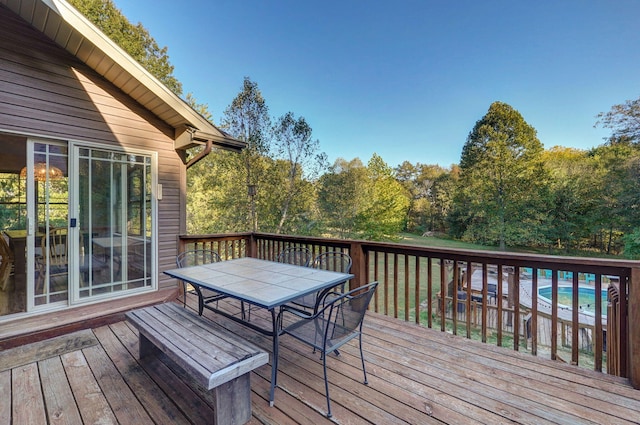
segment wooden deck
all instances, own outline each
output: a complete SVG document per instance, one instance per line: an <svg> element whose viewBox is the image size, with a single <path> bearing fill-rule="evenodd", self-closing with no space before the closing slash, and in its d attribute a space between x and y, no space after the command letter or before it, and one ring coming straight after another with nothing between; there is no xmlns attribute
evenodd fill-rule
<svg viewBox="0 0 640 425"><path fill-rule="evenodd" d="M252 375L253 424L419 424L442 423L454 424L503 423L540 424L617 424L640 423L640 391L632 389L624 380L457 337L371 313L366 317L364 343L370 385L364 386L356 342L342 348L340 357L331 356L328 362L333 413L331 421L324 416L325 403L321 361L308 348L287 337L282 337L278 384L274 408L268 405L270 364L257 369ZM137 360L138 339L136 331L124 321L118 323L0 352L0 425L17 424L189 424L208 423L212 415L206 398L187 386L167 358L141 364ZM270 340L255 332L208 312L207 314L270 352ZM266 319L262 311L251 310L252 322Z"/></svg>

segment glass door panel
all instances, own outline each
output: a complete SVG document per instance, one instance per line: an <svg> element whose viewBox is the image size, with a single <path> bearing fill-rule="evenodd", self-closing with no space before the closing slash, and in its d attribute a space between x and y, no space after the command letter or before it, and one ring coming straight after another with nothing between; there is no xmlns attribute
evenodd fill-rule
<svg viewBox="0 0 640 425"><path fill-rule="evenodd" d="M27 187L33 187L33 213L29 216L35 218L35 224L28 233L34 239L29 244L34 266L34 307L59 303L66 304L68 300L71 250L68 225L69 199L68 150L67 145L33 143L33 162L26 169Z"/></svg>
<svg viewBox="0 0 640 425"><path fill-rule="evenodd" d="M80 284L76 294L76 301L81 302L95 298L109 296L124 292L152 287L152 246L151 157L147 155L131 154L94 148L76 147L77 156L78 192L77 212L78 222L82 233L86 235L84 247L86 255L80 268Z"/></svg>
<svg viewBox="0 0 640 425"><path fill-rule="evenodd" d="M0 143L2 150L0 157L0 316L25 312L27 307L27 273L26 242L27 234L26 227L27 221L26 166L27 144L26 137L12 135L0 134ZM21 169L25 169L25 176L21 175Z"/></svg>

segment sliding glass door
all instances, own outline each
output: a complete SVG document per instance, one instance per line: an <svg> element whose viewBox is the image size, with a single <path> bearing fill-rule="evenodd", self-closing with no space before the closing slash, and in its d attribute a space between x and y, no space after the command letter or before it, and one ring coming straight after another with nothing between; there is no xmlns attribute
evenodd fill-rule
<svg viewBox="0 0 640 425"><path fill-rule="evenodd" d="M152 154L122 152L93 147L75 146L73 150L76 187L73 205L74 216L71 220L77 219L77 226L82 234L82 245L78 253L79 265L77 269L79 285L74 288L72 302L82 302L94 299L115 296L124 292L135 292L153 287L154 256L154 215L152 165Z"/></svg>
<svg viewBox="0 0 640 425"><path fill-rule="evenodd" d="M21 234L27 248L15 249L14 257L20 261L24 254L27 292L27 311L59 307L126 295L150 289L155 286L155 203L153 195L155 154L147 152L126 152L98 146L88 146L71 143L49 143L29 141L26 145L28 162L21 175L25 182L27 211L24 230L9 231L15 246Z"/></svg>

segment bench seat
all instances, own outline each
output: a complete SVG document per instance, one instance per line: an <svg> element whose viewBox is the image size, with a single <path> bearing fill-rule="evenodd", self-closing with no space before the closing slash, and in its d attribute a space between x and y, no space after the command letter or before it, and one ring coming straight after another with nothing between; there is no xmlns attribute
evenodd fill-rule
<svg viewBox="0 0 640 425"><path fill-rule="evenodd" d="M158 350L164 353L193 378L194 382L206 389L214 391L215 409L214 425L246 423L251 417L251 407L250 372L254 369L268 363L268 353L190 310L181 307L174 303L166 303L135 310L126 313L127 320L138 329L140 337L139 344L140 359L156 354Z"/></svg>

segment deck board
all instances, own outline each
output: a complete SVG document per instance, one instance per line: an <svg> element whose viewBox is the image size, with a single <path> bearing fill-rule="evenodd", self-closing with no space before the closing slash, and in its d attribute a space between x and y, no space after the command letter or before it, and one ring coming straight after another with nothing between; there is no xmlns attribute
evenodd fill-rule
<svg viewBox="0 0 640 425"><path fill-rule="evenodd" d="M38 367L35 362L12 369L12 386L12 417L13 423L20 424L28 424L37 425L46 423L45 408L43 395L40 389L40 381L38 371Z"/></svg>
<svg viewBox="0 0 640 425"><path fill-rule="evenodd" d="M285 336L281 338L279 372L274 407L269 407L268 398L271 363L252 371L252 424L383 424L466 424L489 423L540 424L637 424L640 417L640 391L634 389L623 379L469 340L369 312L364 322L364 345L369 384L364 386L357 341L342 347L340 356L329 355L328 362L333 418L327 420L321 359L305 345ZM52 341L52 347L39 346L46 358L38 358L0 373L0 425L12 423L47 424L116 423L157 424L204 424L211 420L211 395L196 386L187 384L188 378L164 355L139 363L137 331L125 321L92 329L96 344L71 346L68 352L59 352L60 340ZM271 339L207 311L207 316L266 350L271 351ZM266 312L254 308L250 319L256 323L271 320ZM21 352L37 352L31 347L20 347ZM195 307L194 299L189 299L190 308ZM7 359L15 352L2 353Z"/></svg>
<svg viewBox="0 0 640 425"><path fill-rule="evenodd" d="M109 402L106 397L109 393L109 391L105 394L101 389L95 376L89 366L86 359L81 351L75 351L61 356L68 380L77 402L80 413L84 423L116 424L117 420L113 410L109 407Z"/></svg>
<svg viewBox="0 0 640 425"><path fill-rule="evenodd" d="M60 356L55 356L43 360L38 363L45 403L47 407L50 424L82 425L82 419L74 398L73 392L66 377L65 371Z"/></svg>
<svg viewBox="0 0 640 425"><path fill-rule="evenodd" d="M11 370L7 370L0 373L0 394L2 394L2 397L0 397L0 425L10 425L11 421L12 396L11 383Z"/></svg>

